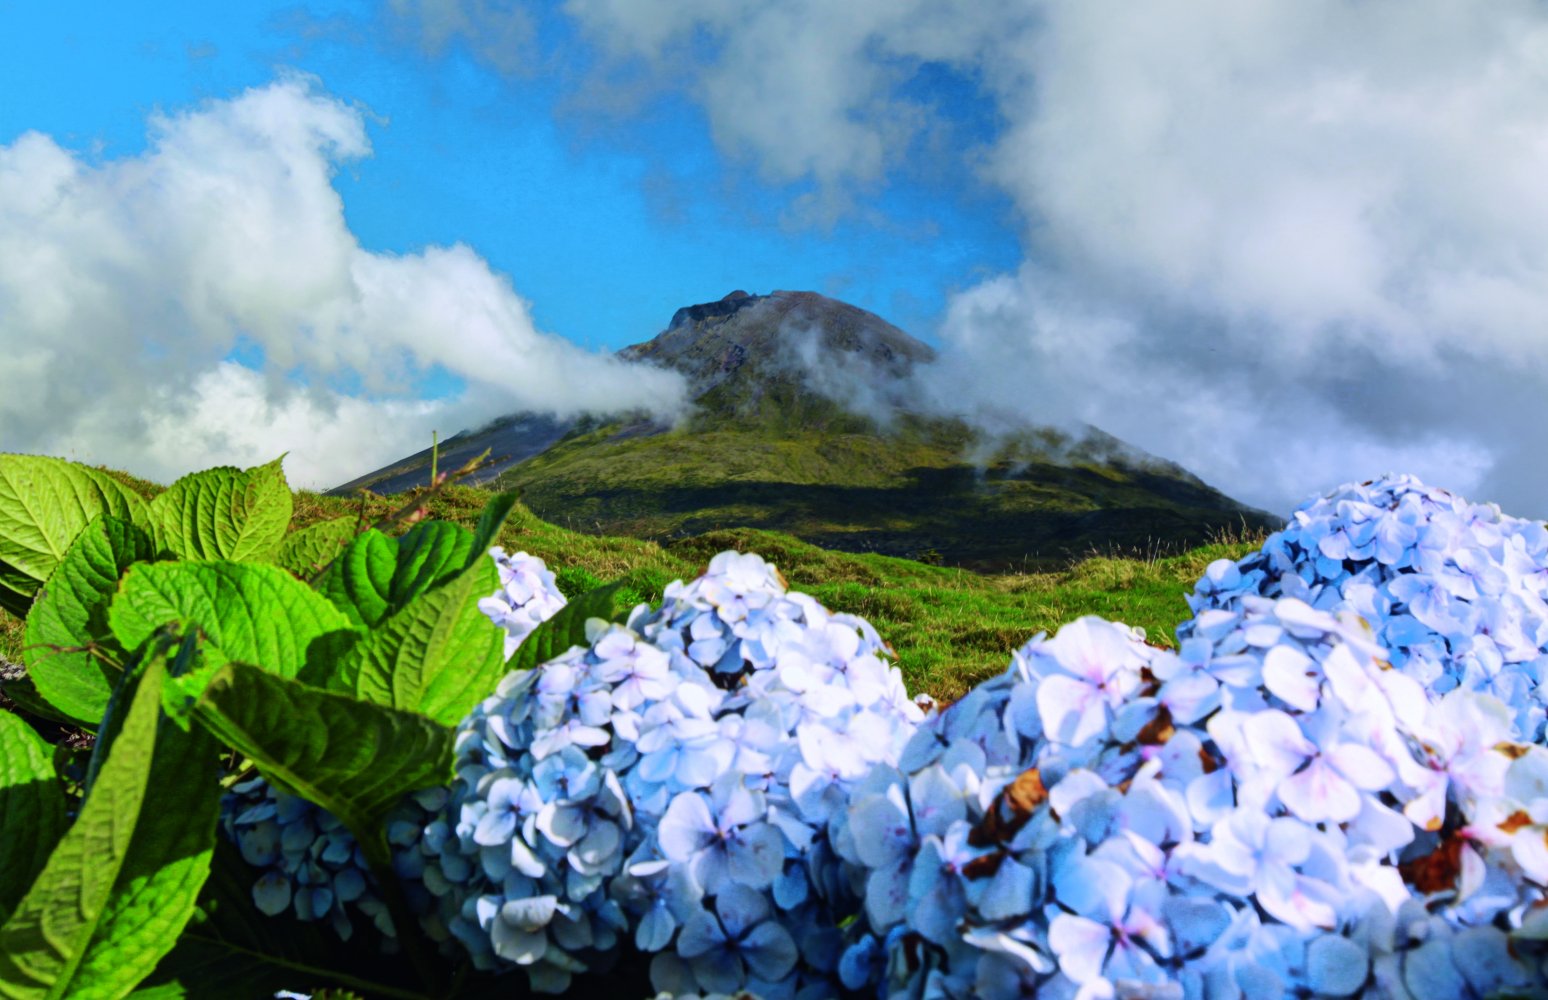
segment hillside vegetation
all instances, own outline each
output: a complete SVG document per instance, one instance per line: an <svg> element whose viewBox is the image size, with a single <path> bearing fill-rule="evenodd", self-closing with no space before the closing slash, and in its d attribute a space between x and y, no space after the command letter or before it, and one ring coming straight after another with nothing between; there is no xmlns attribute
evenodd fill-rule
<svg viewBox="0 0 1548 1000"><path fill-rule="evenodd" d="M830 609L865 616L896 652L909 689L951 701L981 679L1004 670L1011 652L1039 631L1051 631L1083 614L1096 614L1145 628L1151 643L1173 645L1173 628L1189 616L1184 597L1210 560L1243 556L1261 542L1261 536L1228 538L1177 554L1145 557L1091 556L1060 569L1042 572L982 574L877 554L854 554L827 550L779 532L745 528L716 531L663 544L626 537L587 534L545 521L519 503L498 540L509 551L523 550L546 560L568 597L613 580L624 580L631 601L658 602L670 581L696 577L715 553L727 549L756 552L779 568L791 588L810 593ZM373 522L413 498L413 493L387 498L368 495L363 501L302 491L295 493L295 529L330 517L355 516ZM473 526L490 494L485 489L453 485L428 502L430 516ZM0 657L19 660L21 623L0 610ZM106 470L148 498L163 489L158 485Z"/></svg>

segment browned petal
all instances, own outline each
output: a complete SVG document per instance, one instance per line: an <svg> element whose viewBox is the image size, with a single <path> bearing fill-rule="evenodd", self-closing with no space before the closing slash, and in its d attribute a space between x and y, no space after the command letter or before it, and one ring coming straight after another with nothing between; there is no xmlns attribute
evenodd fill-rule
<svg viewBox="0 0 1548 1000"><path fill-rule="evenodd" d="M1156 746L1164 744L1174 735L1175 729L1172 717L1166 705L1162 704L1158 708L1155 717L1141 729L1137 735L1138 742L1142 744Z"/></svg>
<svg viewBox="0 0 1548 1000"><path fill-rule="evenodd" d="M1464 842L1460 837L1445 837L1436 849L1427 855L1399 864L1399 871L1404 880L1420 893L1426 894L1448 890L1454 888L1461 871L1461 852Z"/></svg>
<svg viewBox="0 0 1548 1000"><path fill-rule="evenodd" d="M1220 768L1223 761L1217 757L1205 747L1201 746L1197 754L1201 762L1204 773L1212 773Z"/></svg>
<svg viewBox="0 0 1548 1000"><path fill-rule="evenodd" d="M983 818L969 831L968 842L971 846L982 847L1009 842L1027 822L1036 810L1048 797L1038 770L1033 768L1021 774L998 794Z"/></svg>
<svg viewBox="0 0 1548 1000"><path fill-rule="evenodd" d="M1524 827L1532 824L1531 818L1525 811L1517 810L1507 817L1505 821L1499 824L1499 829L1508 834L1512 834Z"/></svg>
<svg viewBox="0 0 1548 1000"><path fill-rule="evenodd" d="M973 879L992 877L996 873L1006 857L1005 852L995 852L976 858L964 865L961 871L966 878Z"/></svg>
<svg viewBox="0 0 1548 1000"><path fill-rule="evenodd" d="M1048 793L1041 779L1040 771L1036 768L1031 768L1017 776L1015 780L1003 790L1002 795L1015 815L1022 818L1030 817L1033 812L1048 799Z"/></svg>

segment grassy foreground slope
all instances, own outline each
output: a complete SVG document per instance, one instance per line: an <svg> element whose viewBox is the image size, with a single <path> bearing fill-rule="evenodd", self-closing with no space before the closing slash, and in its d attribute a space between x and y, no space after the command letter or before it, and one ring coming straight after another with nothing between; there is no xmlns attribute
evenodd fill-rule
<svg viewBox="0 0 1548 1000"><path fill-rule="evenodd" d="M632 538L584 534L544 521L519 503L498 540L510 552L521 550L539 556L555 571L561 590L569 597L606 582L624 579L632 601L658 602L668 582L697 576L715 553L727 549L757 552L778 568L792 588L812 594L828 608L864 616L895 650L910 692L927 692L942 700L954 700L979 680L1004 670L1011 652L1039 631L1051 631L1083 614L1096 614L1145 628L1152 643L1173 645L1173 628L1189 614L1184 597L1210 560L1243 556L1258 544L1252 539L1227 540L1168 557L1148 559L1092 557L1055 572L983 574L876 554L851 554L824 549L777 532L748 529L722 530L663 544ZM414 498L413 493L387 498L371 496L364 502L300 491L295 494L295 528L333 517L364 517L369 524ZM430 515L472 526L490 495L485 489L453 485L428 503ZM20 660L21 623L0 610L0 657ZM160 486L112 471L116 477L149 498Z"/></svg>

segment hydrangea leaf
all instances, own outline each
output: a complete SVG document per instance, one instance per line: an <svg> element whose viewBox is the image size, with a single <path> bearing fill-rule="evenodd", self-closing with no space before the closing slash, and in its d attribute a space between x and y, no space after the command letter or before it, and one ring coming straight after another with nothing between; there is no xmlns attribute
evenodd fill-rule
<svg viewBox="0 0 1548 1000"><path fill-rule="evenodd" d="M64 802L52 758L52 749L28 724L15 714L0 711L0 923L5 920L42 867L65 827Z"/></svg>
<svg viewBox="0 0 1548 1000"><path fill-rule="evenodd" d="M494 545L499 532L507 521L518 500L519 494L513 490L495 495L487 502L474 531L472 544L468 557L468 566L487 553L490 547Z"/></svg>
<svg viewBox="0 0 1548 1000"><path fill-rule="evenodd" d="M150 502L149 509L151 525L157 545L185 559L213 560L217 559L265 561L273 557L283 540L293 512L293 497L284 477L279 458L270 463L247 470L221 466L184 476Z"/></svg>
<svg viewBox="0 0 1548 1000"><path fill-rule="evenodd" d="M374 827L405 793L448 781L452 757L453 730L419 714L368 703L275 675L243 662L232 662L219 669L210 680L195 707L195 716L221 740L255 761L266 778L333 813L358 835Z"/></svg>
<svg viewBox="0 0 1548 1000"><path fill-rule="evenodd" d="M125 574L107 615L114 636L125 649L135 650L157 629L175 620L188 628L198 627L230 659L251 663L284 677L297 677L308 660L314 640L331 633L350 631L350 621L331 603L277 566L214 561L153 563L135 566Z"/></svg>
<svg viewBox="0 0 1548 1000"><path fill-rule="evenodd" d="M416 526L396 541L373 528L355 537L317 583L317 589L358 625L372 629L420 595L456 577L470 563L474 536L466 529L448 522L430 521Z"/></svg>
<svg viewBox="0 0 1548 1000"><path fill-rule="evenodd" d="M60 711L88 728L95 728L101 718L116 679L116 670L110 673L97 657L86 651L61 651L58 647L81 647L112 642L107 612L121 576L134 563L153 559L155 551L149 535L131 522L104 514L94 520L79 534L39 594L26 620L24 660L38 693Z"/></svg>
<svg viewBox="0 0 1548 1000"><path fill-rule="evenodd" d="M420 595L387 619L350 650L320 686L347 692L376 704L419 712L443 724L453 725L493 689L504 672L503 637L479 608L478 602L500 585L494 562L486 558L476 562L449 583Z"/></svg>
<svg viewBox="0 0 1548 1000"><path fill-rule="evenodd" d="M180 661L196 655L192 639L177 647L169 640L160 641L127 673L114 694L93 758L82 810L0 932L0 994L7 997L118 996L128 993L172 947L191 914L208 871L219 801L216 747L206 735L180 733L160 712L161 689L175 648Z"/></svg>
<svg viewBox="0 0 1548 1000"><path fill-rule="evenodd" d="M391 587L397 564L397 543L392 539L374 528L360 533L345 548L316 583L316 589L358 626L369 628L377 624L391 612Z"/></svg>
<svg viewBox="0 0 1548 1000"><path fill-rule="evenodd" d="M40 456L0 454L0 590L8 591L5 607L14 612L17 598L30 598L63 559L74 539L91 520L104 513L140 524L147 523L146 502L104 473L73 462Z"/></svg>
<svg viewBox="0 0 1548 1000"><path fill-rule="evenodd" d="M342 554L345 548L355 536L358 523L355 517L342 517L319 522L286 535L275 558L278 565L304 580L318 572Z"/></svg>
<svg viewBox="0 0 1548 1000"><path fill-rule="evenodd" d="M582 594L571 600L551 617L540 624L526 637L506 664L506 670L527 670L558 656L574 646L586 646L589 642L585 625L592 617L614 622L627 609L618 598L622 583L614 583Z"/></svg>
<svg viewBox="0 0 1548 1000"><path fill-rule="evenodd" d="M402 609L418 596L455 578L470 562L474 553L474 535L465 528L451 522L435 520L418 523L398 539L397 563L389 590L389 605L393 611Z"/></svg>
<svg viewBox="0 0 1548 1000"><path fill-rule="evenodd" d="M183 732L165 715L160 721L148 785L151 797L138 818L130 850L97 930L74 976L84 995L119 994L149 974L172 947L191 916L209 870L220 800L218 743L201 730Z"/></svg>

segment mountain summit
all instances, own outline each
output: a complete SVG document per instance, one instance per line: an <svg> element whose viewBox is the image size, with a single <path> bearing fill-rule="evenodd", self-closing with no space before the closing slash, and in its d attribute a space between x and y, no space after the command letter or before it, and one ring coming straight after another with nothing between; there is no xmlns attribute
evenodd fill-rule
<svg viewBox="0 0 1548 1000"><path fill-rule="evenodd" d="M776 291L764 296L736 290L717 301L680 308L657 337L617 352L622 360L677 370L687 377L694 410L674 428L636 413L564 421L533 413L512 414L441 444L441 466L448 469L490 447L495 460L477 480L500 489L518 489L529 508L547 520L585 530L667 540L724 528L777 529L830 548L880 552L985 569L1046 566L1097 550L1195 545L1224 528L1273 526L1273 518L1233 501L1174 464L1145 454L1095 429L1079 438L1036 425L991 438L962 420L917 412L908 401L909 375L935 359L934 350L871 312L812 292ZM336 489L394 492L428 481L429 450Z"/></svg>
<svg viewBox="0 0 1548 1000"><path fill-rule="evenodd" d="M676 370L688 378L695 409L690 424L699 429L713 429L727 422L816 430L870 426L860 415L901 383L918 364L934 361L934 350L871 312L812 292L775 291L764 297L736 290L717 302L679 308L667 329L649 342L623 348L618 357Z"/></svg>

